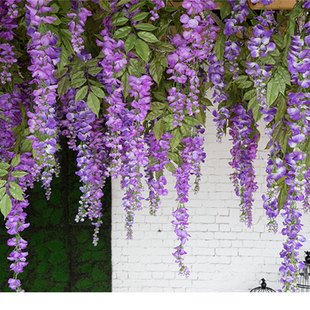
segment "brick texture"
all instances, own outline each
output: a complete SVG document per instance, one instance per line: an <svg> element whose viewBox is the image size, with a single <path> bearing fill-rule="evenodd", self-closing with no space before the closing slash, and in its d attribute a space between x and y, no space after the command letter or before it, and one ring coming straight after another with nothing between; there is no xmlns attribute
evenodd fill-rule
<svg viewBox="0 0 310 310"><path fill-rule="evenodd" d="M174 179L167 175L169 195L163 199L157 216L149 216L147 203L144 204L144 209L136 214L134 229L133 240L126 240L124 225L125 217L121 203L123 194L118 180L113 181L112 192L112 260L113 280L112 287L115 292L133 291L140 292L201 292L247 292L252 288L258 286L260 278L265 278L269 286L276 290L281 287L279 282L280 276L278 271L281 261L279 254L281 250L283 238L280 233L282 217L279 216L279 232L275 234L267 232L266 227L267 220L262 205L261 195L265 192L265 159L267 155L265 150L266 140L263 135L259 143L259 150L255 165L259 188L255 196L255 201L253 213L253 228L249 229L243 224L239 222L239 213L238 199L235 195L229 177L232 170L229 165L231 143L228 136L224 138L221 144L216 142L216 129L210 115L207 120L205 149L207 154L207 159L202 168L202 175L200 191L197 195L192 194L188 206L190 217L189 233L191 237L186 245L186 249L188 253L185 257L185 262L191 270L191 275L186 279L178 275L177 266L171 253L177 244L171 223L172 217L171 213L176 206L175 200ZM305 215L302 220L304 225L304 235L308 238L310 231L310 215ZM310 242L306 241L299 256L303 258L303 250L310 250ZM260 127L261 133L264 127L263 123Z"/></svg>

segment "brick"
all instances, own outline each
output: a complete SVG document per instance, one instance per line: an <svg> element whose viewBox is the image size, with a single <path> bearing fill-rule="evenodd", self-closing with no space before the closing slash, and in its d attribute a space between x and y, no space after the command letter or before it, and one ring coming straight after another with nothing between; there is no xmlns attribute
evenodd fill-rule
<svg viewBox="0 0 310 310"><path fill-rule="evenodd" d="M254 164L256 168L256 177L259 187L254 196L256 200L253 207L253 228L249 229L240 221L239 198L235 195L229 176L232 170L228 163L231 158L229 151L232 146L228 136L224 138L222 144L218 144L215 137L216 129L212 119L212 115L208 114L207 118L206 141L207 160L201 167L202 175L200 191L197 195L190 193L190 199L187 205L190 216L188 230L191 235L190 240L186 243L185 248L188 253L184 258L184 262L189 267L191 274L189 278L185 279L178 275L178 267L172 254L174 247L178 245L171 222L173 218L171 213L177 207L174 177L170 173L166 174L169 193L166 197L162 197L162 203L156 217L149 216L149 209L147 201L142 202L144 209L136 213L134 228L134 240L126 240L126 232L124 228L124 220L125 216L122 204L123 192L120 188L119 180L113 180L112 185L113 194L112 199L112 287L114 292L200 292L234 291L247 292L258 284L261 277L265 277L269 286L275 289L281 288L279 269L281 262L279 255L284 238L280 233L275 235L266 231L267 220L262 207L261 194L266 192L265 177L266 162L261 157L267 158L268 151L264 151L267 140L263 135L259 144L259 152ZM310 215L306 215L303 219L305 236L310 233ZM279 233L283 226L279 217ZM261 122L260 129L264 129L265 123Z"/></svg>
<svg viewBox="0 0 310 310"><path fill-rule="evenodd" d="M232 240L236 239L237 235L236 233L232 232L215 232L215 238L217 239L228 240Z"/></svg>
<svg viewBox="0 0 310 310"><path fill-rule="evenodd" d="M223 256L227 256L231 257L232 256L236 256L238 255L238 251L237 249L229 248L217 248L215 252L216 252L216 255Z"/></svg>

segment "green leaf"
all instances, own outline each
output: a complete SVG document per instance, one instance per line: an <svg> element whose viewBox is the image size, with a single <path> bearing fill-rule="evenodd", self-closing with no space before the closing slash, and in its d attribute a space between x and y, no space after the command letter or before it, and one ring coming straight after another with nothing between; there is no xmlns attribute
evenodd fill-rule
<svg viewBox="0 0 310 310"><path fill-rule="evenodd" d="M12 172L11 175L16 178L20 178L23 177L28 174L28 172L17 170L16 170Z"/></svg>
<svg viewBox="0 0 310 310"><path fill-rule="evenodd" d="M135 15L130 19L133 21L140 21L146 18L149 14L148 12L141 12Z"/></svg>
<svg viewBox="0 0 310 310"><path fill-rule="evenodd" d="M296 18L300 16L303 13L302 2L298 2L300 3L297 3L291 11L289 15L289 18L292 20L296 21Z"/></svg>
<svg viewBox="0 0 310 310"><path fill-rule="evenodd" d="M134 12L138 9L145 5L146 1L142 0L144 1L140 1L136 4L131 6L129 10L129 13L133 13Z"/></svg>
<svg viewBox="0 0 310 310"><path fill-rule="evenodd" d="M5 219L11 210L12 208L12 203L10 198L8 194L5 194L3 198L0 201L0 208L2 215L3 213L3 215Z"/></svg>
<svg viewBox="0 0 310 310"><path fill-rule="evenodd" d="M121 17L123 16L120 17L115 19L111 24L114 26L121 26L127 23L129 19L125 17Z"/></svg>
<svg viewBox="0 0 310 310"><path fill-rule="evenodd" d="M278 97L279 91L278 84L276 80L275 79L271 79L268 83L267 85L267 89L266 100L268 107L270 107L276 99Z"/></svg>
<svg viewBox="0 0 310 310"><path fill-rule="evenodd" d="M13 182L9 182L10 188L9 186L9 191L12 197L17 200L22 201L24 201L24 197L23 196L24 194L21 188L17 183Z"/></svg>
<svg viewBox="0 0 310 310"><path fill-rule="evenodd" d="M164 111L162 110L152 110L150 111L149 111L146 117L146 120L153 120L157 118L162 115Z"/></svg>
<svg viewBox="0 0 310 310"><path fill-rule="evenodd" d="M186 116L183 121L188 125L194 127L192 126L200 125L200 122L192 116Z"/></svg>
<svg viewBox="0 0 310 310"><path fill-rule="evenodd" d="M93 94L95 93L90 92L87 99L87 104L89 108L90 108L93 113L94 113L98 116L100 108L100 102L98 98Z"/></svg>
<svg viewBox="0 0 310 310"><path fill-rule="evenodd" d="M20 162L20 154L16 154L12 160L11 163L12 167L16 167Z"/></svg>
<svg viewBox="0 0 310 310"><path fill-rule="evenodd" d="M153 91L153 93L152 93L155 99L160 101L165 102L166 100L166 96L164 91L163 90L161 91Z"/></svg>
<svg viewBox="0 0 310 310"><path fill-rule="evenodd" d="M21 149L21 153L28 152L32 152L32 145L33 141L28 139L23 139L22 142L21 147L20 151Z"/></svg>
<svg viewBox="0 0 310 310"><path fill-rule="evenodd" d="M174 162L178 165L181 163L181 159L179 154L174 152L168 152L168 159L169 159Z"/></svg>
<svg viewBox="0 0 310 310"><path fill-rule="evenodd" d="M0 162L0 169L5 169L6 170L10 168L10 165L8 163L4 162Z"/></svg>
<svg viewBox="0 0 310 310"><path fill-rule="evenodd" d="M117 7L127 3L131 1L132 0L122 0L118 2L116 6L117 6Z"/></svg>
<svg viewBox="0 0 310 310"><path fill-rule="evenodd" d="M287 184L286 183L282 183L283 185L280 191L278 198L278 210L280 211L283 207L287 200L288 194Z"/></svg>
<svg viewBox="0 0 310 310"><path fill-rule="evenodd" d="M105 94L103 90L100 88L95 86L91 86L91 89L94 94L99 98L105 99L103 98L105 98Z"/></svg>
<svg viewBox="0 0 310 310"><path fill-rule="evenodd" d="M270 55L266 57L262 57L261 59L262 59L264 63L272 65L275 65L276 63L275 59L271 56Z"/></svg>
<svg viewBox="0 0 310 310"><path fill-rule="evenodd" d="M285 97L280 95L277 100L276 102L277 112L275 116L275 124L277 124L281 118L282 119L284 117L287 109Z"/></svg>
<svg viewBox="0 0 310 310"><path fill-rule="evenodd" d="M140 38L147 42L152 43L158 42L159 41L155 35L153 33L145 31L139 31L137 34Z"/></svg>
<svg viewBox="0 0 310 310"><path fill-rule="evenodd" d="M0 190L0 200L1 200L3 196L4 196L6 192L6 188L5 187L1 187ZM7 182L5 181L4 181L5 183Z"/></svg>
<svg viewBox="0 0 310 310"><path fill-rule="evenodd" d="M261 119L262 115L262 113L260 111L260 106L257 104L252 110L254 121L257 122Z"/></svg>
<svg viewBox="0 0 310 310"><path fill-rule="evenodd" d="M159 57L157 52L157 54L154 55L156 55L151 62L150 65L149 71L151 76L156 83L159 84L162 78L163 73L168 65L167 63L167 59L164 55L164 60L163 57Z"/></svg>
<svg viewBox="0 0 310 310"><path fill-rule="evenodd" d="M154 110L159 110L159 109L161 110L166 108L166 104L164 102L154 101L152 102L151 103L151 109Z"/></svg>
<svg viewBox="0 0 310 310"><path fill-rule="evenodd" d="M158 142L162 136L164 132L164 124L163 119L159 119L161 120L158 120L154 126L153 131L154 135Z"/></svg>
<svg viewBox="0 0 310 310"><path fill-rule="evenodd" d="M98 58L94 58L92 59L91 59L86 62L86 66L88 67L97 66L97 65L100 60Z"/></svg>
<svg viewBox="0 0 310 310"><path fill-rule="evenodd" d="M75 98L75 102L77 102L83 99L84 99L87 94L88 90L88 86L85 86L81 88L76 94Z"/></svg>
<svg viewBox="0 0 310 310"><path fill-rule="evenodd" d="M0 188L4 187L6 183L6 180L0 180Z"/></svg>
<svg viewBox="0 0 310 310"><path fill-rule="evenodd" d="M291 81L290 72L289 74L288 70L281 66L278 66L277 69L276 74L277 74L282 78L285 83L285 84L290 85L291 85Z"/></svg>
<svg viewBox="0 0 310 310"><path fill-rule="evenodd" d="M251 81L246 81L238 85L240 87L238 88L245 89L246 89L252 86L253 84L253 82Z"/></svg>
<svg viewBox="0 0 310 310"><path fill-rule="evenodd" d="M67 67L62 67L64 68L61 68L58 70L57 71L54 75L55 78L57 79L62 77L67 73L68 69Z"/></svg>
<svg viewBox="0 0 310 310"><path fill-rule="evenodd" d="M289 133L288 131L284 131L286 132L280 137L279 142L280 147L283 153L286 153L288 144L288 137Z"/></svg>
<svg viewBox="0 0 310 310"><path fill-rule="evenodd" d="M164 51L169 52L175 51L175 47L169 43L167 42L162 42L158 41L160 42L155 43L155 46L159 49Z"/></svg>
<svg viewBox="0 0 310 310"><path fill-rule="evenodd" d="M99 0L99 3L100 7L106 11L110 11L111 9L110 5L108 1L109 0Z"/></svg>
<svg viewBox="0 0 310 310"><path fill-rule="evenodd" d="M76 80L78 80L84 78L84 72L83 70L79 70L79 71L74 73L71 77L71 83L72 83Z"/></svg>
<svg viewBox="0 0 310 310"><path fill-rule="evenodd" d="M222 61L224 56L225 44L225 35L221 32L218 39L215 44L214 46L214 50L219 61Z"/></svg>
<svg viewBox="0 0 310 310"><path fill-rule="evenodd" d="M147 63L149 59L150 54L150 50L148 44L143 41L139 39L137 39L135 43L135 46L136 52L140 58L144 60Z"/></svg>
<svg viewBox="0 0 310 310"><path fill-rule="evenodd" d="M244 94L243 99L243 100L248 101L252 99L254 97L256 97L257 93L256 94L256 89L252 89L248 91Z"/></svg>
<svg viewBox="0 0 310 310"><path fill-rule="evenodd" d="M114 37L116 39L118 39L126 37L132 30L133 29L129 26L124 26L126 27L119 28L116 32L115 30Z"/></svg>
<svg viewBox="0 0 310 310"><path fill-rule="evenodd" d="M65 77L61 79L58 83L58 85L57 92L59 96L61 96L65 94L69 88L70 85L69 76L65 76Z"/></svg>
<svg viewBox="0 0 310 310"><path fill-rule="evenodd" d="M259 101L258 103L256 95L255 96L250 99L252 100L249 100L248 105L248 110L252 109L258 105L259 105Z"/></svg>
<svg viewBox="0 0 310 310"><path fill-rule="evenodd" d="M271 38L274 43L279 47L282 48L283 46L284 40L282 36L278 35L272 35Z"/></svg>
<svg viewBox="0 0 310 310"><path fill-rule="evenodd" d="M157 27L149 23L138 23L140 24L136 24L134 27L137 29L147 31L153 31L157 29Z"/></svg>
<svg viewBox="0 0 310 310"><path fill-rule="evenodd" d="M207 107L209 106L213 106L212 102L207 98L203 97L200 99L201 104L202 104Z"/></svg>
<svg viewBox="0 0 310 310"><path fill-rule="evenodd" d="M198 112L195 116L198 121L204 126L205 126L206 120L206 114L202 107L198 108L200 109L199 114Z"/></svg>
<svg viewBox="0 0 310 310"><path fill-rule="evenodd" d="M87 79L85 78L79 78L81 79L77 79L71 82L71 87L78 88L85 84L87 81Z"/></svg>
<svg viewBox="0 0 310 310"><path fill-rule="evenodd" d="M284 127L283 122L282 122L278 123L278 124L273 131L272 136L275 142L279 142L280 141L282 137L286 132L284 129Z"/></svg>
<svg viewBox="0 0 310 310"><path fill-rule="evenodd" d="M130 34L125 42L125 49L127 53L133 49L135 45L136 38L135 34Z"/></svg>
<svg viewBox="0 0 310 310"><path fill-rule="evenodd" d="M122 75L121 80L122 84L123 82L124 91L123 89L123 94L125 98L127 97L129 93L128 92L129 88L130 89L128 84L128 80L129 74L127 71Z"/></svg>
<svg viewBox="0 0 310 310"><path fill-rule="evenodd" d="M231 5L226 1L221 1L220 10L221 19L223 20L224 19L228 16L230 15L231 11Z"/></svg>
<svg viewBox="0 0 310 310"><path fill-rule="evenodd" d="M88 69L88 73L92 75L96 75L102 71L104 69L101 67L92 67Z"/></svg>
<svg viewBox="0 0 310 310"><path fill-rule="evenodd" d="M166 164L165 167L168 171L172 172L176 169L175 168L174 164L170 162L171 163Z"/></svg>

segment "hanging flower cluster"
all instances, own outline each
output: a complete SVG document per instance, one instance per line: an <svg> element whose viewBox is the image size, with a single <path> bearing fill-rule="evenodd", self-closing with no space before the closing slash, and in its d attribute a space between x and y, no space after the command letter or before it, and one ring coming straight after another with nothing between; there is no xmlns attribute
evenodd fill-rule
<svg viewBox="0 0 310 310"><path fill-rule="evenodd" d="M239 55L241 50L238 44L240 42L231 40L230 36L235 35L239 32L244 31L244 26L240 26L249 13L246 0L237 1L235 0L230 0L228 1L231 5L232 9L231 18L225 20L225 27L223 33L229 38L225 42L225 51L224 58L228 60L230 64L229 68L233 74L233 78L236 79L238 78L238 65L236 61Z"/></svg>
<svg viewBox="0 0 310 310"><path fill-rule="evenodd" d="M253 36L248 44L249 51L252 58L256 59L260 57L267 57L270 52L274 51L275 47L275 43L269 41L273 32L273 29L268 30L268 27L272 26L275 23L273 15L274 11L266 11L261 16L254 18L258 20L259 24L253 27ZM247 74L251 76L256 90L257 98L263 109L263 113L266 113L267 109L266 102L266 93L267 91L265 82L266 78L270 77L270 73L268 71L273 67L264 63L262 58L261 62L257 62L255 61L247 63L248 68L246 71Z"/></svg>
<svg viewBox="0 0 310 310"><path fill-rule="evenodd" d="M257 188L253 166L259 134L257 123L262 116L267 125L266 134L268 138L267 191L263 197L263 206L269 219L268 229L277 231L276 217L282 212L284 227L282 233L286 238L281 255L283 259L280 269L284 291L294 291L301 264L298 257L298 251L305 239L302 235L300 203L305 212L309 211L310 177L309 157L310 115L309 105L310 69L309 52L310 40L309 1L298 2L291 12L253 11L245 0L228 0L220 6L221 21L212 11L217 7L212 0L184 0L180 6L172 7L169 1L118 1L9 0L0 2L0 210L6 219L6 227L10 236L8 245L15 248L8 257L13 275L8 282L12 290L23 291L18 276L27 264L27 242L19 234L27 227L26 212L28 205L26 190L32 187L34 182L40 180L49 199L52 178L59 173L57 157L60 136L66 137L68 146L76 152L77 173L81 182L81 196L76 221L90 220L94 227L93 244L97 245L102 222L103 188L108 177L119 177L124 194L122 202L126 214L125 223L128 238L132 238L135 212L142 208L142 201L146 198L150 205L150 213L155 214L160 204L160 197L168 194L166 171L171 171L176 180L177 206L174 210L172 223L179 242L173 253L181 275L188 276L190 272L184 262L185 244L189 237L189 194L191 187L197 193L202 172L201 165L205 160L203 133L208 107L213 104L204 97L209 88L213 88L213 100L217 107L213 112L219 141L227 130L232 138L231 162L234 172L231 177L236 193L240 198L241 220L251 227L253 196ZM143 197L143 177L148 187L148 197ZM269 5L272 0L262 0L260 4Z"/></svg>
<svg viewBox="0 0 310 310"><path fill-rule="evenodd" d="M90 17L92 13L84 7L79 6L81 5L80 1L75 2L74 0L73 5L73 9L77 12L69 13L68 12L67 16L72 19L68 24L70 32L73 34L72 35L71 41L74 52L78 54L79 56L84 48L83 42L84 44L84 42L81 36L83 34L84 30L85 23L89 15ZM81 1L85 1L86 0L81 0Z"/></svg>
<svg viewBox="0 0 310 310"><path fill-rule="evenodd" d="M176 169L173 173L176 179L176 183L175 187L177 192L178 198L177 197L178 207L172 214L175 218L172 222L175 232L180 243L175 249L176 250L173 254L179 266L179 273L188 277L190 272L185 264L184 266L184 260L183 255L188 254L184 249L184 245L190 236L187 231L188 224L188 214L185 205L188 201L188 197L190 189L190 177L192 174L199 177L200 175L200 164L204 162L206 155L203 149L204 140L203 137L196 136L194 137L188 137L183 139L184 148L182 152L182 165Z"/></svg>
<svg viewBox="0 0 310 310"><path fill-rule="evenodd" d="M54 77L55 70L55 66L59 61L60 49L54 46L57 42L57 38L52 32L48 31L42 35L36 28L42 23L52 23L56 18L48 16L39 16L43 13L52 11L53 8L46 6L50 1L41 4L40 1L28 0L26 7L28 10L27 29L32 38L28 48L28 52L31 58L31 64L28 69L32 72L33 82L37 84L38 88L33 91L34 110L28 112L29 121L28 122L30 131L33 135L29 137L33 142L33 148L36 152L42 171L41 176L41 180L46 192L47 199L49 198L51 191L50 185L54 174L57 174L58 169L55 156L57 149L57 139L58 121L56 115L56 97L57 81Z"/></svg>
<svg viewBox="0 0 310 310"><path fill-rule="evenodd" d="M104 142L104 136L101 131L102 127L100 123L96 118L95 114L90 110L85 101L74 102L75 92L72 88L62 98L65 105L66 120L62 122L65 128L64 133L69 140L68 145L75 151L77 151L77 166L79 169L76 173L80 178L82 185L80 189L82 193L80 204L76 218L76 222L83 221L87 216L95 227L93 242L97 246L99 229L102 223L102 204L101 199L104 195L102 189L104 186L106 178L108 174L105 166L107 154Z"/></svg>
<svg viewBox="0 0 310 310"><path fill-rule="evenodd" d="M232 124L229 132L232 138L233 144L233 148L231 149L232 161L229 163L234 170L234 171L231 175L232 184L233 183L236 195L241 198L240 205L241 215L240 217L241 221L246 223L248 227L252 227L252 213L253 195L258 188L257 184L255 181L255 173L253 165L253 161L256 157L257 149L257 141L258 137L257 133L253 133L253 117L251 111L247 112L241 103L232 107L231 111L233 115L230 119Z"/></svg>
<svg viewBox="0 0 310 310"><path fill-rule="evenodd" d="M150 11L150 12L152 16L150 19L153 21L157 20L159 17L158 13L156 12L159 10L164 7L165 7L166 4L164 3L167 1L159 0L152 0L152 1L154 4L154 9Z"/></svg>
<svg viewBox="0 0 310 310"><path fill-rule="evenodd" d="M0 22L1 26L0 37L4 38L5 40L9 41L13 40L14 34L14 29L17 28L17 24L16 17L18 16L18 12L17 5L20 1L21 0L10 0L6 1L2 1L0 5Z"/></svg>
<svg viewBox="0 0 310 310"><path fill-rule="evenodd" d="M147 199L150 204L150 214L155 215L159 207L160 203L160 196L165 196L168 194L168 190L164 188L167 183L166 177L163 174L166 165L170 163L170 161L168 158L168 151L170 147L169 143L172 137L171 133L167 133L162 136L160 141L157 141L153 133L150 132L145 139L148 146L149 161L149 165L145 168L146 175L146 179L149 190L149 195Z"/></svg>

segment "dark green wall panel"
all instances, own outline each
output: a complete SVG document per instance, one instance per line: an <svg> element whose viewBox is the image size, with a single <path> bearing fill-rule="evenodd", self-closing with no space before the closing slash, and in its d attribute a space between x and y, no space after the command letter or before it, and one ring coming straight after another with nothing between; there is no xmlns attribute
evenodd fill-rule
<svg viewBox="0 0 310 310"><path fill-rule="evenodd" d="M75 154L64 147L61 155L61 175L52 182L52 193L50 201L46 201L43 190L38 183L33 190L29 191L29 198L30 204L27 210L27 219L31 225L22 233L22 237L28 241L28 255L27 259L29 263L20 277L24 289L29 292L111 292L111 274L112 270L111 261L111 185L109 180L107 183L103 200L104 206L103 224L100 230L100 240L96 248L92 243L93 226L87 221L80 223L75 223L74 219L77 212L80 193L79 188L79 179L75 174ZM10 291L7 284L7 280L11 275L6 257L12 249L6 246L8 236L5 229L3 219L0 219L0 291Z"/></svg>

